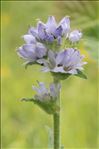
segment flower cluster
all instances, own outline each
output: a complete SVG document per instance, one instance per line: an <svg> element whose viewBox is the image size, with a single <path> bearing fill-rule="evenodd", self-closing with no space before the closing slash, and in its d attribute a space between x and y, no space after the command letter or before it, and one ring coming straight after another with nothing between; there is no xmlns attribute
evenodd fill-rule
<svg viewBox="0 0 99 149"><path fill-rule="evenodd" d="M49 89L44 86L46 85L42 82L38 82L39 87L33 86L32 85L33 90L35 90L37 92L34 96L33 98L27 98L29 99L25 98L22 98L21 101L30 101L34 103L40 107L42 109L49 114L54 114L55 112L59 112L60 108L57 103L57 97L59 93L61 88L60 83L57 84L57 85L53 83L51 83Z"/></svg>
<svg viewBox="0 0 99 149"><path fill-rule="evenodd" d="M56 99L61 88L60 84L59 83L56 85L53 83L50 84L50 89L49 90L46 88L44 83L42 82L38 82L39 86L38 88L34 86L32 86L33 90L34 90L38 93L33 97L37 100L43 101L42 102L50 100L48 101L52 100L55 100Z"/></svg>
<svg viewBox="0 0 99 149"><path fill-rule="evenodd" d="M35 37L38 41L44 42L48 42L51 43L55 40L57 40L57 43L60 44L61 44L61 40L62 36L66 36L68 33L70 29L70 22L69 17L65 17L61 20L59 24L58 25L54 17L54 16L49 16L48 20L47 20L46 24L42 23L44 22L38 21L37 27L36 28L32 27L30 28L28 33Z"/></svg>
<svg viewBox="0 0 99 149"><path fill-rule="evenodd" d="M83 65L87 63L82 61L84 57L85 56L80 55L80 53L77 49L69 47L70 48L65 48L58 52L59 51L53 51L53 47L51 50L51 48L49 49L46 45L46 43L52 44L53 43L56 41L60 46L61 47L62 40L67 40L73 44L79 41L82 36L82 33L78 30L71 31L70 26L70 21L69 17L65 17L57 24L56 20L55 20L54 16L49 16L49 17L46 23L39 21L38 20L37 27L30 27L28 34L24 35L23 38L26 43L22 46L18 48L17 52L19 56L25 60L26 60L27 63L33 62L44 65L43 71L48 71L58 73L63 73L76 74L79 72L76 70L81 70L83 69Z"/></svg>
<svg viewBox="0 0 99 149"><path fill-rule="evenodd" d="M39 20L36 27L30 27L28 31L28 33L21 37L24 39L25 43L17 49L17 53L21 58L25 60L25 65L36 64L40 65L44 68L40 69L44 72L51 72L51 73L54 78L54 83L50 83L49 89L46 88L44 83L42 82L38 82L39 87L32 86L33 90L37 92L34 97L29 99L25 98L22 99L22 100L35 102L34 103L36 104L49 114L54 114L55 112L59 112L60 107L57 103L60 90L60 80L62 80L66 79L71 75L75 75L86 79L86 76L80 71L83 70L83 65L87 63L83 61L84 55L81 55L79 51L75 46L77 42L81 39L82 35L82 33L78 30L77 29L72 31L70 27L70 21L69 17L64 17L58 24L56 21L54 17L55 16L49 16L49 17L46 23L43 23L43 22Z"/></svg>

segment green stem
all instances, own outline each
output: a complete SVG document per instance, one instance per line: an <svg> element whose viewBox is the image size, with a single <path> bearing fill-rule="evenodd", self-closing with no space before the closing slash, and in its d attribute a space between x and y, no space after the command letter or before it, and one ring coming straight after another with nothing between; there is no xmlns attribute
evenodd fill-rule
<svg viewBox="0 0 99 149"><path fill-rule="evenodd" d="M55 113L53 116L54 122L54 149L60 149L60 114L59 113Z"/></svg>
<svg viewBox="0 0 99 149"><path fill-rule="evenodd" d="M54 130L54 149L60 149L60 110L58 113L54 113L53 116ZM60 93L58 93L57 102L57 103L59 106L60 108ZM59 79L58 81L55 77L54 79L54 83L56 86L56 88L59 82Z"/></svg>

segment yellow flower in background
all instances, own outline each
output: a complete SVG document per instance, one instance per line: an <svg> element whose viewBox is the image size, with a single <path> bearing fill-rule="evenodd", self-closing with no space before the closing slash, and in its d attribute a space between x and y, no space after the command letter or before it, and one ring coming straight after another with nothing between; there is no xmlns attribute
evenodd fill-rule
<svg viewBox="0 0 99 149"><path fill-rule="evenodd" d="M8 26L10 24L11 20L11 16L10 15L6 13L2 13L2 17L1 15L2 21L2 26Z"/></svg>
<svg viewBox="0 0 99 149"><path fill-rule="evenodd" d="M1 70L1 77L4 78L9 78L11 76L11 72L9 68L7 67L2 67Z"/></svg>

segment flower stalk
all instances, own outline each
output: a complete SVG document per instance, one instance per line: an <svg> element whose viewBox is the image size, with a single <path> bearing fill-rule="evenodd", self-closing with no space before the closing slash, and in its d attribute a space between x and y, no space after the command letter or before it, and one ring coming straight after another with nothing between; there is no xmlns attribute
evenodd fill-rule
<svg viewBox="0 0 99 149"><path fill-rule="evenodd" d="M54 136L54 138L53 136L54 140L54 149L60 149L60 110L59 111L53 114L53 123L54 127L53 125L54 131L53 129L54 133L53 132ZM60 90L58 93L57 99L57 103L60 109L60 106L61 108L60 101ZM59 80L58 79L54 77L54 83L57 89L57 85L59 84Z"/></svg>
<svg viewBox="0 0 99 149"><path fill-rule="evenodd" d="M55 113L53 116L54 126L54 149L60 149L60 111L59 113Z"/></svg>

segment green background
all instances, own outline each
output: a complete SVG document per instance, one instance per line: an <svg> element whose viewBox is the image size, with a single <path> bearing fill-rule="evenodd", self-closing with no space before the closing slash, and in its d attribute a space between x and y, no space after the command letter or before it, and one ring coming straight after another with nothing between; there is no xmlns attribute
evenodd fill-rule
<svg viewBox="0 0 99 149"><path fill-rule="evenodd" d="M98 2L93 1L87 1L83 2L79 1L72 2L66 1L64 2L60 1L34 1L30 2L26 1L2 1L2 15L1 13L2 19L2 33L1 31L2 41L1 61L2 67L1 72L2 84L1 88L2 98L2 105L1 103L2 111L2 149L27 149L31 148L36 149L40 148L43 149L47 149L49 144L49 139L48 135L51 131L53 121L52 116L48 115L36 106L31 103L20 102L20 97L32 97L35 93L31 87L34 83L36 86L36 80L44 82L48 85L52 81L52 77L48 74L42 73L40 71L40 67L36 66L30 66L26 71L22 64L23 62L17 55L15 50L24 43L20 36L24 35L27 32L29 25L36 25L36 19L40 18L41 20L46 21L49 15L53 15L59 20L66 15L70 15L72 29L81 29L84 34L80 45L81 53L85 53L87 64L84 70L88 77L87 81L77 77L70 77L69 79L62 81L61 102L62 109L61 110L61 137L62 143L66 149L70 148L75 149L92 149L90 148L97 149L98 129L98 70L97 66L98 44L99 38L98 29L99 25L98 16Z"/></svg>

